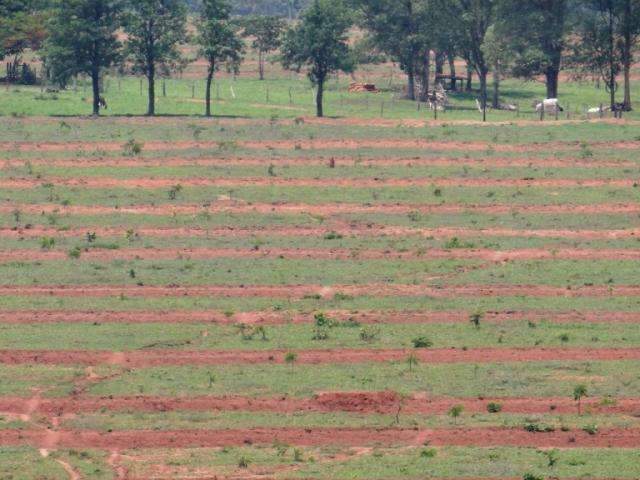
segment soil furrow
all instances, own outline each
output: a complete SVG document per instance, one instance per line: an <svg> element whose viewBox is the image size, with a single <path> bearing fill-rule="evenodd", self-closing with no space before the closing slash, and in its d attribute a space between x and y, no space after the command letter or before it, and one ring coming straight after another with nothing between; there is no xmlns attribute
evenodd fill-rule
<svg viewBox="0 0 640 480"><path fill-rule="evenodd" d="M364 392L321 392L311 398L269 397L217 396L172 398L147 396L125 397L112 396L106 397L77 396L62 398L41 399L37 408L28 412L51 416L62 416L66 414L133 411L149 412L188 411L239 411L283 413L316 412L320 413L345 412L368 414L396 414L400 407L403 414L446 415L453 405L461 405L468 414L485 414L490 403L500 404L502 414L573 414L577 412L576 402L569 398L437 398L430 398L423 394L416 394L410 397L402 396L394 392ZM605 402L596 398L582 399L582 408L592 414L613 414L637 416L640 412L640 399L634 398L617 399L613 402ZM25 404L29 399L17 397L0 397L0 412L17 416L26 415Z"/></svg>
<svg viewBox="0 0 640 480"><path fill-rule="evenodd" d="M465 259L498 262L506 262L524 260L640 260L640 250L627 249L590 249L584 250L562 249L553 250L541 249L528 249L505 251L482 249L430 249L423 252L401 252L384 250L336 249L297 249L283 248L245 249L202 248L180 249L173 248L161 249L145 248L141 249L95 249L83 251L80 256L81 260L96 261L125 260L156 260L189 258L194 259L229 258L276 258L341 260L350 259L370 260L385 259L415 260L420 259ZM63 251L21 250L0 251L0 262L61 260L68 258L68 253Z"/></svg>
<svg viewBox="0 0 640 480"><path fill-rule="evenodd" d="M621 160L617 161L594 158L586 160L575 157L558 158L494 157L463 158L447 157L373 157L333 156L315 155L311 157L291 157L229 156L222 154L220 156L210 157L199 156L190 158L182 156L178 157L85 157L70 159L63 157L32 158L28 160L31 165L64 168L79 168L110 167L116 168L139 167L216 166L222 167L245 166L267 166L272 165L277 167L290 166L329 166L332 159L336 167L401 166L418 166L504 168L514 167L549 168L636 168L640 166L637 162ZM21 168L25 166L26 160L10 159L3 162L7 167Z"/></svg>
<svg viewBox="0 0 640 480"><path fill-rule="evenodd" d="M318 216L330 216L344 214L389 214L406 215L415 213L420 214L451 214L468 213L497 215L502 214L569 214L573 215L640 214L640 203L622 203L578 205L566 204L553 205L473 204L388 204L365 205L349 203L333 204L298 204L294 203L254 204L239 203L223 200L215 203L203 205L185 204L143 205L120 206L114 207L99 205L76 205L64 206L52 204L5 204L0 206L0 213L13 213L17 211L26 214L56 213L62 215L86 215L125 214L169 216L176 215L193 215L205 213L256 214L306 214Z"/></svg>
<svg viewBox="0 0 640 480"><path fill-rule="evenodd" d="M267 227L243 228L239 227L189 228L156 228L142 227L134 230L139 236L176 238L177 237L252 237L256 236L321 237L331 232L347 237L351 236L374 237L392 237L419 236L440 239L486 237L580 239L585 240L608 239L640 238L640 229L613 230L523 229L494 228L480 229L456 228L421 228L378 225L351 225L347 222L327 221L323 227ZM36 226L8 228L0 228L0 237L23 238L39 238L45 236L72 238L72 237L83 238L88 231L95 232L99 237L124 236L130 230L125 227L105 227L88 224L85 228L60 228Z"/></svg>
<svg viewBox="0 0 640 480"><path fill-rule="evenodd" d="M578 348L539 348L502 348L410 350L406 349L337 349L296 351L297 357L296 362L300 364L355 363L386 362L404 362L412 353L420 362L431 363L485 363L518 362L579 361L607 361L640 360L640 348L604 348L600 349ZM268 350L262 351L240 350L182 350L146 349L126 352L114 352L99 350L0 350L0 363L12 365L26 364L63 365L97 365L101 364L120 365L130 368L141 368L171 365L183 366L190 365L267 364L283 364L288 350Z"/></svg>
<svg viewBox="0 0 640 480"><path fill-rule="evenodd" d="M505 188L555 188L572 187L595 188L603 187L618 188L630 188L638 186L638 181L633 179L573 179L569 178L507 179L473 178L445 178L441 177L425 178L280 178L255 177L231 178L136 178L125 179L106 177L77 177L73 178L55 177L44 177L40 179L25 178L0 179L0 188L13 189L33 189L48 183L62 187L81 187L91 189L124 188L133 189L150 189L169 188L179 183L183 187L271 187L275 186L288 187L314 187L321 188L334 187L357 188L400 187L408 188L437 186L443 187L480 188L486 187Z"/></svg>
<svg viewBox="0 0 640 480"><path fill-rule="evenodd" d="M497 297L514 296L582 298L587 297L640 296L640 285L615 285L563 287L536 285L445 285L437 287L425 285L387 284L338 285L328 286L310 285L293 285L227 286L223 285L197 286L150 286L128 285L26 285L22 286L6 285L0 286L0 296L35 296L68 297L82 296L101 297L126 295L131 297L196 296L297 298L309 297L320 298L332 298L337 294L356 296L395 296L445 298L453 298L465 296L474 297Z"/></svg>
<svg viewBox="0 0 640 480"><path fill-rule="evenodd" d="M640 442L640 429L601 429L597 435L591 435L581 430L563 432L533 433L513 428L453 428L430 430L392 428L382 429L317 428L311 429L292 428L230 430L183 430L163 431L149 430L102 432L86 430L58 431L58 448L93 448L104 449L218 447L226 446L289 444L304 446L336 445L359 446L382 444L386 446L399 445L423 445L427 442L433 446L503 446L549 448L636 448ZM42 445L47 432L32 430L1 430L0 435L0 445L6 446L29 445Z"/></svg>
<svg viewBox="0 0 640 480"><path fill-rule="evenodd" d="M420 139L333 139L318 139L247 141L237 141L230 145L222 141L148 141L143 144L144 151L207 150L233 147L255 150L311 150L330 149L343 150L370 149L427 149L431 151L471 151L478 152L485 151L514 153L565 150L577 150L581 148L581 142L554 142L513 144L478 142L435 141ZM80 142L5 142L0 142L0 151L33 152L101 151L106 152L122 151L126 142L106 141ZM640 148L640 141L613 141L611 142L592 142L587 145L592 148L609 148L613 150L635 150Z"/></svg>
<svg viewBox="0 0 640 480"><path fill-rule="evenodd" d="M87 323L122 323L133 324L156 323L213 323L226 325L247 324L275 325L294 324L307 324L315 322L313 313L274 312L270 311L240 312L230 315L217 311L61 311L34 310L9 311L0 311L0 323L5 324ZM603 323L640 323L640 312L592 311L550 311L527 311L485 312L483 318L483 322L494 323L532 321L537 322L542 321L563 324ZM469 323L471 311L424 312L380 311L331 311L324 311L327 316L338 321L354 320L362 324L424 324Z"/></svg>

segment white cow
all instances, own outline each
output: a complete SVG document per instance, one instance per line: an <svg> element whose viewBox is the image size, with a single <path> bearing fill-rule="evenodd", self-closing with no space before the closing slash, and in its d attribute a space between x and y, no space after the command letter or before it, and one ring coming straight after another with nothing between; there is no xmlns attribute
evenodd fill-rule
<svg viewBox="0 0 640 480"><path fill-rule="evenodd" d="M546 114L555 114L559 112L563 112L564 110L560 104L558 99L554 98L555 99L546 99L541 102L536 102L534 105L537 113L541 113L543 107Z"/></svg>

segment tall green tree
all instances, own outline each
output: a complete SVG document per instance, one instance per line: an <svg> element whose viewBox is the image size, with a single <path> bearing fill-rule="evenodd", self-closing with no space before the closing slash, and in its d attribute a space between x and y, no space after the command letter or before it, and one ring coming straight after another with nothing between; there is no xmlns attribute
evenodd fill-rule
<svg viewBox="0 0 640 480"><path fill-rule="evenodd" d="M325 83L331 73L341 71L349 73L353 71L355 64L351 50L348 43L348 33L352 23L351 13L346 7L342 0L314 0L310 6L302 15L300 23L286 32L282 47L282 61L285 68L292 68L298 71L307 66L309 79L317 87L316 100L317 117L324 117L323 100Z"/></svg>
<svg viewBox="0 0 640 480"><path fill-rule="evenodd" d="M448 18L447 25L455 25L456 39L460 51L469 65L473 67L479 78L481 101L483 108L487 105L487 79L490 68L490 64L483 47L486 40L487 34L495 19L496 0L439 0L439 6Z"/></svg>
<svg viewBox="0 0 640 480"><path fill-rule="evenodd" d="M45 49L45 58L54 78L65 84L68 77L83 73L91 77L93 97L93 115L100 115L100 84L101 72L121 59L121 45L117 37L122 11L122 2L118 0L56 0L53 7L52 15L48 24L49 35Z"/></svg>
<svg viewBox="0 0 640 480"><path fill-rule="evenodd" d="M622 56L624 83L624 98L623 102L625 110L629 111L632 110L631 88L631 72L634 61L634 51L637 45L640 34L640 0L620 0L622 4L620 8L620 25L623 42L622 51Z"/></svg>
<svg viewBox="0 0 640 480"><path fill-rule="evenodd" d="M430 52L434 42L434 36L433 26L435 18L435 11L431 8L434 3L429 0L351 0L361 12L360 23L367 31L371 38L371 42L381 51L397 62L407 77L407 98L412 100L416 99L416 77L420 77L422 88L420 97L425 97L429 86Z"/></svg>
<svg viewBox="0 0 640 480"><path fill-rule="evenodd" d="M285 21L281 18L270 16L253 16L244 20L244 35L253 38L252 43L252 48L258 52L259 79L264 81L265 75L265 58L267 54L276 50L281 46L282 34L286 25Z"/></svg>
<svg viewBox="0 0 640 480"><path fill-rule="evenodd" d="M197 21L197 27L198 31L197 40L199 47L199 55L205 58L207 62L206 93L206 116L211 116L211 86L215 72L219 70L222 65L226 66L228 70L237 72L242 59L244 47L243 43L237 34L236 29L230 18L231 6L226 0L203 0L199 17Z"/></svg>
<svg viewBox="0 0 640 480"><path fill-rule="evenodd" d="M610 95L610 105L613 110L616 103L616 95L618 88L618 78L623 68L623 40L621 34L621 25L618 8L622 4L617 0L583 0L578 18L571 50L570 63L584 72L592 74L603 80Z"/></svg>
<svg viewBox="0 0 640 480"><path fill-rule="evenodd" d="M28 49L39 50L42 46L47 34L46 29L46 19L45 6L41 0L1 0L0 5L0 61L8 56L12 57L11 61L12 71L16 70L22 58L23 52Z"/></svg>
<svg viewBox="0 0 640 480"><path fill-rule="evenodd" d="M559 76L567 39L570 32L569 11L569 0L497 0L498 34L505 39L512 49L514 62L512 72L515 76L523 78L533 78L544 74L547 93L547 98L558 98Z"/></svg>
<svg viewBox="0 0 640 480"><path fill-rule="evenodd" d="M155 115L155 82L157 73L166 74L180 62L180 56L179 45L186 42L188 38L186 29L187 19L187 11L184 0L128 0L124 25L127 37L126 46L126 51L133 65L133 70L146 76L148 84L148 104L147 115Z"/></svg>
<svg viewBox="0 0 640 480"><path fill-rule="evenodd" d="M487 32L482 48L485 55L490 65L493 76L493 82L492 107L496 109L500 108L500 87L502 79L506 74L512 53L509 44L500 35L496 33L495 25L492 25Z"/></svg>

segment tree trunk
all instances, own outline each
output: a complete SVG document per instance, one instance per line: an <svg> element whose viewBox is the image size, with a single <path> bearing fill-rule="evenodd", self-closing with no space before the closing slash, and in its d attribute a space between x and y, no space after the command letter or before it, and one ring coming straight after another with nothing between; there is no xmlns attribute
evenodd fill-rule
<svg viewBox="0 0 640 480"><path fill-rule="evenodd" d="M609 79L610 101L611 112L615 112L616 94L616 78L615 49L614 26L614 14L611 5L609 8Z"/></svg>
<svg viewBox="0 0 640 480"><path fill-rule="evenodd" d="M213 76L214 68L210 63L207 74L205 100L206 108L205 117L211 117L211 88Z"/></svg>
<svg viewBox="0 0 640 480"><path fill-rule="evenodd" d="M436 76L444 74L445 53L440 51L437 51L435 55L435 70Z"/></svg>
<svg viewBox="0 0 640 480"><path fill-rule="evenodd" d="M259 78L262 82L264 79L264 54L262 50L259 50L258 55L259 55L258 59L259 65Z"/></svg>
<svg viewBox="0 0 640 480"><path fill-rule="evenodd" d="M633 62L633 54L634 42L632 36L632 28L635 28L631 23L631 0L625 0L625 17L623 21L624 26L623 39L623 59L624 81L624 92L623 109L626 111L632 111L631 88L631 70Z"/></svg>
<svg viewBox="0 0 640 480"><path fill-rule="evenodd" d="M324 77L320 79L318 79L316 101L317 117L324 117L323 106L324 81Z"/></svg>
<svg viewBox="0 0 640 480"><path fill-rule="evenodd" d="M420 101L426 102L428 99L430 83L430 54L428 50L424 56L423 54L421 70L420 72L421 78L421 82Z"/></svg>
<svg viewBox="0 0 640 480"><path fill-rule="evenodd" d="M407 75L407 82L408 80L407 89L407 93L406 98L409 100L415 100L415 76L414 69L412 68L406 73Z"/></svg>
<svg viewBox="0 0 640 480"><path fill-rule="evenodd" d="M480 84L481 105L484 111L486 109L487 99L488 99L487 92L487 78L488 72L484 70L480 70L478 73Z"/></svg>
<svg viewBox="0 0 640 480"><path fill-rule="evenodd" d="M558 98L558 87L559 69L554 66L549 66L545 72L546 82L547 98L551 99Z"/></svg>
<svg viewBox="0 0 640 480"><path fill-rule="evenodd" d="M467 92L471 92L472 90L473 73L473 69L469 63L467 63L467 76L465 90Z"/></svg>
<svg viewBox="0 0 640 480"><path fill-rule="evenodd" d="M449 52L447 54L448 58L449 68L451 79L451 90L456 92L457 88L456 73L455 61L455 57L453 53Z"/></svg>
<svg viewBox="0 0 640 480"><path fill-rule="evenodd" d="M500 85L501 78L499 68L496 64L493 71L493 88L492 107L495 109L499 109L500 101L499 97Z"/></svg>
<svg viewBox="0 0 640 480"><path fill-rule="evenodd" d="M149 66L147 74L148 84L148 103L147 116L155 116L155 66L153 64Z"/></svg>
<svg viewBox="0 0 640 480"><path fill-rule="evenodd" d="M99 69L97 66L93 66L91 73L92 86L93 96L93 115L98 116L100 112L100 80Z"/></svg>

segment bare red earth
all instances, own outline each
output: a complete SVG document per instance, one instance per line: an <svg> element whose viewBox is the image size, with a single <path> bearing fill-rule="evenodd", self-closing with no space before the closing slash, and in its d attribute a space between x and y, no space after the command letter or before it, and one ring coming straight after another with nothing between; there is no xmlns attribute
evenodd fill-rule
<svg viewBox="0 0 640 480"><path fill-rule="evenodd" d="M189 430L163 431L151 430L103 432L83 430L56 432L56 445L61 448L88 448L111 449L218 447L228 446L288 444L303 446L336 445L353 446L378 445L423 445L427 442L434 446L509 446L547 448L604 448L636 448L640 443L640 429L601 429L597 435L590 435L582 430L565 432L533 433L520 429L496 428L457 428L430 430L390 428L384 429L316 428L311 429L282 428L274 429L218 430ZM7 446L24 445L46 446L47 432L39 430L2 430L0 434L0 445Z"/></svg>
<svg viewBox="0 0 640 480"><path fill-rule="evenodd" d="M429 249L423 252L349 249L297 249L285 248L243 249L203 248L179 249L174 248L160 249L147 248L143 249L129 248L124 250L102 249L93 249L82 252L80 259L92 261L129 260L139 259L154 260L186 258L197 259L228 258L276 258L340 260L351 259L369 260L374 259L405 259L409 260L426 259L464 259L503 262L529 260L640 260L640 250L626 249L555 249L551 251L547 249L523 249L507 251L500 251L485 249L455 249L451 250ZM63 251L21 250L0 251L0 262L61 260L68 258L68 253Z"/></svg>
<svg viewBox="0 0 640 480"><path fill-rule="evenodd" d="M172 187L178 183L184 187L241 187L248 186L319 187L369 188L384 187L428 187L432 186L472 188L478 187L513 188L553 188L574 187L595 188L599 187L630 188L638 184L638 180L628 179L572 179L568 178L508 179L468 178L371 178L275 178L259 177L231 178L138 178L127 179L104 177L77 177L73 178L57 177L47 177L42 179L25 178L17 179L0 179L0 188L13 189L31 189L39 187L45 182L58 186L97 189L119 188L140 189L155 189Z"/></svg>
<svg viewBox="0 0 640 480"><path fill-rule="evenodd" d="M129 214L170 216L175 214L193 215L205 212L214 213L227 213L244 214L248 213L269 214L309 214L328 217L341 214L393 214L406 215L411 213L436 214L474 213L481 214L564 214L581 215L590 214L594 215L615 214L640 214L640 203L618 204L620 203L580 205L565 204L545 205L489 204L485 205L467 204L390 204L368 205L346 203L336 204L298 204L292 203L270 204L245 204L224 200L210 205L196 205L192 204L138 205L118 207L95 205L80 205L62 206L51 204L21 204L18 209L24 214L33 214L52 213L79 215ZM17 205L1 205L0 213L12 213L17 209Z"/></svg>
<svg viewBox="0 0 640 480"><path fill-rule="evenodd" d="M356 158L352 156L335 156L315 155L311 157L291 157L230 156L222 153L218 156L210 157L142 157L138 158L122 157L85 157L69 159L64 157L33 158L28 161L35 166L44 165L49 167L92 168L97 166L118 168L135 167L220 166L270 166L291 166L328 165L332 158L338 167L343 166L428 166L455 167L465 166L491 168L525 167L540 168L633 168L638 166L637 162L620 160L605 160L598 158L586 160L573 157L550 158L486 157L468 158L442 157L370 157ZM25 160L10 159L5 161L7 165L16 168L24 167Z"/></svg>
<svg viewBox="0 0 640 480"><path fill-rule="evenodd" d="M277 325L292 323L303 324L314 322L313 313L283 313L270 311L240 312L229 316L219 311L60 311L34 310L11 311L0 311L0 323L9 324L78 323L209 323L235 325L239 323L250 324ZM541 321L565 324L596 323L640 323L640 312L592 311L550 311L529 311L485 312L483 321L489 323L528 321ZM419 324L468 323L471 312L467 311L423 312L383 311L325 311L328 316L339 321L354 320L362 324Z"/></svg>
<svg viewBox="0 0 640 480"><path fill-rule="evenodd" d="M198 228L139 228L134 231L141 236L158 237L252 237L256 235L268 236L307 237L321 237L331 232L347 236L375 237L386 236L392 237L419 236L438 239L486 237L582 239L582 240L601 239L640 238L640 229L612 230L582 230L554 229L518 230L502 228L472 229L462 228L440 228L432 229L378 225L360 225L332 220L325 222L324 227L274 227L254 228L220 227L208 229ZM0 237L21 238L39 238L44 236L63 237L69 238L76 237L82 238L89 231L94 232L101 237L125 236L128 228L106 227L88 225L82 228L60 230L56 228L37 226L26 228L0 228Z"/></svg>
<svg viewBox="0 0 640 480"><path fill-rule="evenodd" d="M449 151L456 150L480 152L490 150L497 152L510 152L515 153L566 150L576 150L582 147L579 142L548 142L537 144L498 144L483 142L432 141L420 139L396 139L390 138L377 140L373 139L325 139L303 140L237 141L234 146L247 149L270 150L281 149L286 150L301 149L314 150L323 149L350 150L371 148L378 149L428 149L432 151ZM123 151L124 142L106 142L0 142L0 151L32 152L101 151L108 152ZM144 151L201 150L219 149L222 144L218 141L150 141L144 143ZM605 147L616 150L634 150L640 148L640 141L622 141L620 142L593 142L588 145L594 148Z"/></svg>
<svg viewBox="0 0 640 480"><path fill-rule="evenodd" d="M516 414L576 414L576 403L570 398L485 398L478 399L462 398L431 398L417 394L412 397L403 397L394 392L323 392L308 398L297 399L284 396L279 398L230 396L214 397L187 397L181 398L138 396L134 397L93 397L78 396L62 398L41 398L33 409L29 407L29 399L17 397L0 397L0 413L23 414L41 414L49 416L60 416L79 413L129 411L157 412L178 411L247 411L284 413L313 412L328 413L337 411L367 414L395 414L401 404L403 414L445 415L453 405L462 405L466 413L475 414L486 413L488 403L499 403L503 413ZM640 412L640 399L618 399L612 404L604 404L597 398L583 399L582 407L592 414L616 414L637 416Z"/></svg>
<svg viewBox="0 0 640 480"><path fill-rule="evenodd" d="M570 361L605 361L640 360L640 348L607 348L599 349L577 348L483 348L466 350L452 348L450 349L410 350L372 349L337 349L297 351L297 363L309 364L383 362L404 361L411 354L415 355L419 361L427 363L480 363ZM245 350L178 350L149 349L125 352L70 350L0 350L0 363L7 364L89 365L106 364L126 365L131 368L140 368L167 365L215 365L238 364L282 364L288 350L249 351Z"/></svg>
<svg viewBox="0 0 640 480"><path fill-rule="evenodd" d="M333 297L337 293L355 296L427 296L435 298L454 298L463 296L482 297L524 296L533 297L560 297L572 298L585 297L640 296L640 285L560 287L537 285L450 285L439 287L424 285L379 284L364 284L362 285L334 285L330 286L310 285L218 286L178 286L98 285L0 286L0 296L37 296L70 297L80 296L101 297L123 295L133 297L192 296L300 298L307 296Z"/></svg>

